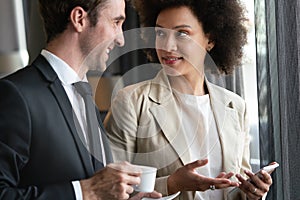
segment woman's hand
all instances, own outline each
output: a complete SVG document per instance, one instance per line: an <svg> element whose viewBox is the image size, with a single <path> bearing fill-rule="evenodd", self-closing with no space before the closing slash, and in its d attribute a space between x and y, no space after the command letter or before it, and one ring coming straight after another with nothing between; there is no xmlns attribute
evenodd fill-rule
<svg viewBox="0 0 300 200"><path fill-rule="evenodd" d="M229 178L233 177L233 173L227 173L227 174L223 172L219 174L216 178L212 178L206 177L196 172L196 169L205 165L208 163L207 159L202 160L198 160L194 162L188 164L178 169L172 174L169 177L167 182L168 186L168 191L170 195L179 191L204 191L208 189L212 186L216 189L227 188L227 187L238 186L238 183L230 181Z"/></svg>
<svg viewBox="0 0 300 200"><path fill-rule="evenodd" d="M243 178L240 174L237 174L236 176L240 182L241 182L239 187L247 196L249 200L258 200L262 198L269 190L269 189L272 184L272 179L269 173L264 170L263 170L260 171L261 175L262 175L260 179L258 176L251 172L246 170L245 172L249 177L249 179L247 179Z"/></svg>

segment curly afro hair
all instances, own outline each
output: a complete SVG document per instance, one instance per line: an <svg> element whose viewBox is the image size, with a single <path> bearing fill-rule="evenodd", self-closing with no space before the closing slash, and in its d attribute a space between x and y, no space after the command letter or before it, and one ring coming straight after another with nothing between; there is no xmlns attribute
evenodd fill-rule
<svg viewBox="0 0 300 200"><path fill-rule="evenodd" d="M247 41L247 30L245 26L246 19L244 7L239 0L131 0L132 5L136 10L139 16L141 25L143 27L155 27L157 18L160 12L164 9L184 6L188 7L201 23L205 34L209 34L210 40L214 42L215 46L209 53L212 58L219 69L221 73L231 74L235 67L240 66L243 53L243 47ZM154 62L158 61L156 53L154 49L148 49L146 52L149 59ZM155 38L150 38L146 35L144 38L146 42L154 42Z"/></svg>

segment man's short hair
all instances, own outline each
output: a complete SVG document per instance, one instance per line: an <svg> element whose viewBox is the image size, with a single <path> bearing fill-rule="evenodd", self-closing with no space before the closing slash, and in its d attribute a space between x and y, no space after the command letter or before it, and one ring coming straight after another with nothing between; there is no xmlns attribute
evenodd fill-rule
<svg viewBox="0 0 300 200"><path fill-rule="evenodd" d="M47 37L47 42L48 42L55 38L59 34L63 32L67 27L70 20L70 14L73 9L77 6L82 7L87 13L92 26L96 25L98 21L98 9L101 9L108 0L39 0L39 5L40 13L44 23L44 27Z"/></svg>

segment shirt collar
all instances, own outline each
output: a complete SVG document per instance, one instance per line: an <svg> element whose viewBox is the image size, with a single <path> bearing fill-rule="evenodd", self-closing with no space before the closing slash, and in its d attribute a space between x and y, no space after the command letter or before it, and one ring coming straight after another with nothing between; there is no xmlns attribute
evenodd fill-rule
<svg viewBox="0 0 300 200"><path fill-rule="evenodd" d="M81 80L76 72L64 61L63 60L52 53L44 49L41 51L41 55L43 55L50 64L53 69L56 73L61 82L65 85L70 85L74 83L79 81L83 81L87 82L87 78L86 76Z"/></svg>

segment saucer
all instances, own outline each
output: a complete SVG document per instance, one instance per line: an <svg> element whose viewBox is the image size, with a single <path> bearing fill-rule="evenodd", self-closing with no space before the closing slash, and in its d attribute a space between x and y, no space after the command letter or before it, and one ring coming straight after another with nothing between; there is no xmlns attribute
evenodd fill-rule
<svg viewBox="0 0 300 200"><path fill-rule="evenodd" d="M143 200L171 200L178 196L180 193L181 192L177 192L177 193L167 196L159 198L149 198L147 197L141 199Z"/></svg>

